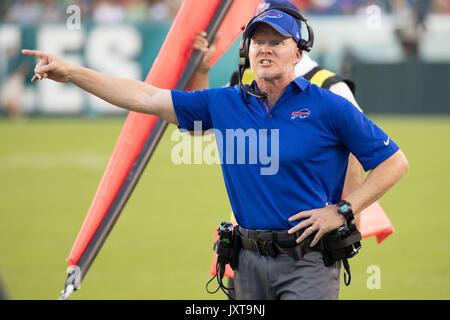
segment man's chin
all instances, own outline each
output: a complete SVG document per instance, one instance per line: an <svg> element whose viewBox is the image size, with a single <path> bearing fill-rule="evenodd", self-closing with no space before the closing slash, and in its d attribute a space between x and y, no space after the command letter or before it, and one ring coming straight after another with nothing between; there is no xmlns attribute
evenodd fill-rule
<svg viewBox="0 0 450 320"><path fill-rule="evenodd" d="M266 73L261 73L259 76L260 79L266 81L273 81L281 78L281 76L276 74Z"/></svg>

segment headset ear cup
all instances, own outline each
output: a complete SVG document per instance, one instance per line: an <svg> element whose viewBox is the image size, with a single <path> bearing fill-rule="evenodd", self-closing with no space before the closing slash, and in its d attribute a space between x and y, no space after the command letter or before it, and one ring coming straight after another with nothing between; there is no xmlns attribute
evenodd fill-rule
<svg viewBox="0 0 450 320"><path fill-rule="evenodd" d="M301 39L298 44L298 48L303 51L310 51L306 49L307 41L303 39Z"/></svg>
<svg viewBox="0 0 450 320"><path fill-rule="evenodd" d="M303 40L303 39L299 42L298 47L300 50L309 52L311 51L311 47L312 47L309 42L310 41Z"/></svg>
<svg viewBox="0 0 450 320"><path fill-rule="evenodd" d="M250 43L251 39L247 38L246 42L245 43L245 64L248 69L250 67L249 52Z"/></svg>
<svg viewBox="0 0 450 320"><path fill-rule="evenodd" d="M308 34L308 41L303 40L304 42L303 46L306 48L304 50L309 52L313 46L314 44L314 33L311 26L305 22L307 28Z"/></svg>
<svg viewBox="0 0 450 320"><path fill-rule="evenodd" d="M244 58L245 56L245 50L244 45L245 47L245 40L243 35L241 41L240 39L239 50L239 56L240 58Z"/></svg>
<svg viewBox="0 0 450 320"><path fill-rule="evenodd" d="M248 56L249 46L250 39L242 37L239 48L239 50L240 64L245 66L247 69L250 65Z"/></svg>

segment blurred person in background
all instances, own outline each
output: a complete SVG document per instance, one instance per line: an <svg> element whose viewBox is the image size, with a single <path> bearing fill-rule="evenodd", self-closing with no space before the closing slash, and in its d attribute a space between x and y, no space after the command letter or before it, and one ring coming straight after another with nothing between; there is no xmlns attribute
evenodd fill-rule
<svg viewBox="0 0 450 320"><path fill-rule="evenodd" d="M356 11L358 7L358 4L362 1L360 0L357 1L353 0L341 0L339 1L340 9L342 14L351 15L355 14Z"/></svg>
<svg viewBox="0 0 450 320"><path fill-rule="evenodd" d="M31 66L19 55L17 55L18 47L12 46L5 49L7 65L6 75L3 82L0 82L0 104L9 118L17 120L23 116L23 100L25 88L25 80Z"/></svg>
<svg viewBox="0 0 450 320"><path fill-rule="evenodd" d="M415 60L419 58L419 45L426 30L426 17L430 7L430 1L426 0L391 0L391 4L395 23L395 34L401 45L404 54L404 58L408 60L411 59Z"/></svg>
<svg viewBox="0 0 450 320"><path fill-rule="evenodd" d="M310 4L309 13L312 14L323 14L327 15L332 14L340 14L342 13L340 1L338 0L310 0Z"/></svg>
<svg viewBox="0 0 450 320"><path fill-rule="evenodd" d="M93 14L92 18L95 23L104 24L110 24L119 23L123 21L125 17L124 10L120 4L113 0L100 0L95 6L93 10Z"/></svg>
<svg viewBox="0 0 450 320"><path fill-rule="evenodd" d="M437 14L450 14L450 0L433 0L431 12Z"/></svg>
<svg viewBox="0 0 450 320"><path fill-rule="evenodd" d="M36 0L20 0L13 3L9 8L6 13L5 22L9 23L28 24L32 24L40 22L44 9L42 3Z"/></svg>
<svg viewBox="0 0 450 320"><path fill-rule="evenodd" d="M43 13L42 11L41 21L45 23L61 22L64 21L65 17L65 9L66 7L61 0L44 0L43 2L42 0L42 5Z"/></svg>
<svg viewBox="0 0 450 320"><path fill-rule="evenodd" d="M11 0L7 0L3 1L0 1L0 22L1 22L5 19L6 13L11 5L12 5L13 1Z"/></svg>
<svg viewBox="0 0 450 320"><path fill-rule="evenodd" d="M125 4L125 8L124 8L126 19L127 21L138 22L146 22L148 19L148 14L149 8L148 4L146 0L128 0Z"/></svg>
<svg viewBox="0 0 450 320"><path fill-rule="evenodd" d="M172 20L173 20L178 12L179 8L181 4L182 0L166 0L168 4L169 8L169 19Z"/></svg>
<svg viewBox="0 0 450 320"><path fill-rule="evenodd" d="M169 6L167 2L163 0L151 0L150 3L149 20L152 22L161 22L169 20L170 15L170 11Z"/></svg>
<svg viewBox="0 0 450 320"><path fill-rule="evenodd" d="M150 8L150 21L155 22L167 22L172 21L175 17L181 4L181 0L150 0L151 5Z"/></svg>
<svg viewBox="0 0 450 320"><path fill-rule="evenodd" d="M23 93L25 89L24 85L26 77L28 70L28 66L25 64L20 64L18 68L11 73L7 78L0 89L0 102L9 118L17 120L22 117L23 113Z"/></svg>

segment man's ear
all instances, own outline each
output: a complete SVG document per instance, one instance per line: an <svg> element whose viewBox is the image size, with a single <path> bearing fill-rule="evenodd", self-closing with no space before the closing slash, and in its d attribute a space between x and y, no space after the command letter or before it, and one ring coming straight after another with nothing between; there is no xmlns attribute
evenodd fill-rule
<svg viewBox="0 0 450 320"><path fill-rule="evenodd" d="M296 64L300 62L302 58L302 52L301 50L297 48L296 56L297 60L296 58Z"/></svg>

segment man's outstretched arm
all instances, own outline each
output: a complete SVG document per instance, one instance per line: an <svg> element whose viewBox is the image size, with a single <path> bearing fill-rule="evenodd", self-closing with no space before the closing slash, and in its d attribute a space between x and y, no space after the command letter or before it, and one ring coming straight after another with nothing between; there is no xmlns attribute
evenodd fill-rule
<svg viewBox="0 0 450 320"><path fill-rule="evenodd" d="M178 121L174 109L170 90L166 90L158 88L137 80L125 79L109 76L87 68L72 65L60 59L53 55L33 50L22 50L23 54L32 56L41 59L34 70L35 74L31 81L41 80L47 78L59 82L70 82L84 90L116 106L132 111L153 114L163 119L168 122L178 125Z"/></svg>

